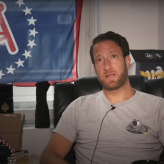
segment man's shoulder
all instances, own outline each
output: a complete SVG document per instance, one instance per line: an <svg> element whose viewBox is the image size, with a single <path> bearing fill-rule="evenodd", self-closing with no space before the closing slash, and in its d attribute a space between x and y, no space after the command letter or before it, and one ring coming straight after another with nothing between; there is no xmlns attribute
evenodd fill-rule
<svg viewBox="0 0 164 164"><path fill-rule="evenodd" d="M99 100L99 96L101 96L101 91L96 93L83 96L81 96L76 99L72 102L71 102L65 111L65 113L70 112L70 111L75 114L75 113L79 113L79 112L84 110L89 106L87 105L91 105L95 106L97 101L96 102L97 97Z"/></svg>
<svg viewBox="0 0 164 164"><path fill-rule="evenodd" d="M154 95L147 93L139 91L137 91L137 93L138 97L144 101L148 99L150 100L148 101L153 100L151 101L155 100L160 101L164 101L164 98Z"/></svg>
<svg viewBox="0 0 164 164"><path fill-rule="evenodd" d="M79 106L86 104L86 103L94 101L95 102L98 97L101 97L102 91L100 91L98 92L93 94L89 94L87 95L81 96L74 100L71 104L74 105L81 105Z"/></svg>

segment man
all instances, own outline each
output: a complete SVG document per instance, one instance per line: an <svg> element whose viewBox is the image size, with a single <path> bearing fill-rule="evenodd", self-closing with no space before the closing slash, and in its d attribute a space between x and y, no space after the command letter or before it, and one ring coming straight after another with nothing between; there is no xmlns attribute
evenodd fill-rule
<svg viewBox="0 0 164 164"><path fill-rule="evenodd" d="M51 140L43 152L41 159L41 164L64 164L68 163L64 159L75 141L76 144L74 148L76 153L76 164L89 164L93 163L102 164L129 164L133 161L147 159L158 160L163 148L164 142L164 110L162 109L164 105L164 99L162 98L151 95L134 90L131 86L128 77L128 70L131 60L129 56L129 45L125 38L120 35L110 31L96 37L93 41L90 49L90 53L94 68L99 80L103 87L102 91L95 94L81 97L77 99L67 107L54 131L55 133Z"/></svg>

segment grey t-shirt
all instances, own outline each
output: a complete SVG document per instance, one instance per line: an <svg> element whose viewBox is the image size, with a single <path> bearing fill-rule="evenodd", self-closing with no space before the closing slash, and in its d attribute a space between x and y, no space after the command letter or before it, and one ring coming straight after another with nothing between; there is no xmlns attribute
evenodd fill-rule
<svg viewBox="0 0 164 164"><path fill-rule="evenodd" d="M76 143L74 148L76 153L76 164L90 164L94 150L97 140L101 124L102 122L102 125L97 145L93 159L93 163L102 164L129 164L133 161L147 159L158 160L163 148L164 142L164 99L152 95L137 91L133 97L123 102L117 103L112 105L116 107L114 110L111 110L111 104L106 97L102 91L95 94L80 97L70 104L63 114L57 126L54 130L54 132L58 133L66 138L71 141ZM106 112L108 114L105 116ZM104 115L105 117L103 121Z"/></svg>

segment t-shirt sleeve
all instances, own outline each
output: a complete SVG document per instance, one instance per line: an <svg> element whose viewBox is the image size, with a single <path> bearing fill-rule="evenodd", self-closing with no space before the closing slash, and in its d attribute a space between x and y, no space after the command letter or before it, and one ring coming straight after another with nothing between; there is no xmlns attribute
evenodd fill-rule
<svg viewBox="0 0 164 164"><path fill-rule="evenodd" d="M59 122L56 127L53 131L54 132L55 132L61 135L66 138L72 142L74 142L76 138L77 132L78 117L79 109L80 98L76 100L69 105L63 113L59 121Z"/></svg>
<svg viewBox="0 0 164 164"><path fill-rule="evenodd" d="M158 105L155 116L155 123L159 139L159 140L164 147L164 99L161 99Z"/></svg>

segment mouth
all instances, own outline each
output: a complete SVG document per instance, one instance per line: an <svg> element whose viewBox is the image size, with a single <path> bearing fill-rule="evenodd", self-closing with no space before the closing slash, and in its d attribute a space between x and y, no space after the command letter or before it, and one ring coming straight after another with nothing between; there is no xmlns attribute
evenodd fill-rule
<svg viewBox="0 0 164 164"><path fill-rule="evenodd" d="M109 74L104 77L108 78L114 78L115 74Z"/></svg>

